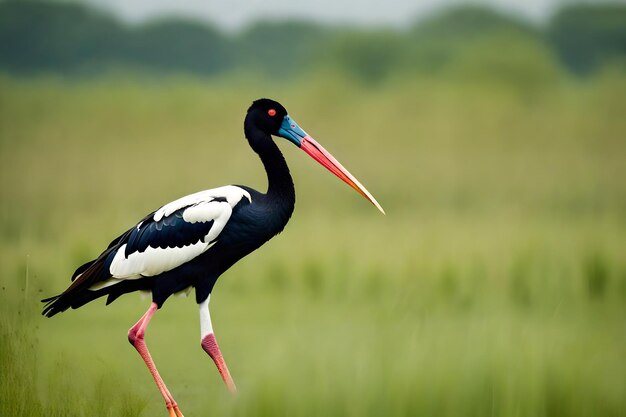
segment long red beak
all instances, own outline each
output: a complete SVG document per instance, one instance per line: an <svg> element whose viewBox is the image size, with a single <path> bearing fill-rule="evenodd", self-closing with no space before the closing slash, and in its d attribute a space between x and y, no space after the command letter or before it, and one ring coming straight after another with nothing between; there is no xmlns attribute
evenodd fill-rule
<svg viewBox="0 0 626 417"><path fill-rule="evenodd" d="M300 139L300 148L322 165L354 189L360 194L367 199L381 212L385 215L385 212L378 202L358 180L345 168L323 147L310 136L308 134Z"/></svg>

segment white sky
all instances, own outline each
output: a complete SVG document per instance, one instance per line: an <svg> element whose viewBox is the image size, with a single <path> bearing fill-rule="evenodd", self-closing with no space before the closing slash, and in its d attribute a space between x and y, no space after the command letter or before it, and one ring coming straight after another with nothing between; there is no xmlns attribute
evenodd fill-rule
<svg viewBox="0 0 626 417"><path fill-rule="evenodd" d="M263 19L278 20L288 18L295 18L335 24L391 26L406 25L443 7L469 2L460 0L234 0L81 0L84 2L112 12L130 22L140 22L147 19L167 15L176 15L210 21L227 30L236 30L251 22ZM514 14L536 21L545 20L558 6L576 1L577 0L469 0L473 4L491 5L502 11ZM586 0L587 3L608 2L605 0ZM626 0L608 0L615 3L626 3Z"/></svg>

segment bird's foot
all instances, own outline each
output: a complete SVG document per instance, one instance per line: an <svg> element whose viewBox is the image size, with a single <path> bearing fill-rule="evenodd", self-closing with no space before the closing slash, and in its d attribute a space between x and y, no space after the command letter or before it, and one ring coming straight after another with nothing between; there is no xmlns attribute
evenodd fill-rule
<svg viewBox="0 0 626 417"><path fill-rule="evenodd" d="M169 417L184 417L181 411L178 406L179 405L173 404L175 405L168 404L167 407L169 415Z"/></svg>

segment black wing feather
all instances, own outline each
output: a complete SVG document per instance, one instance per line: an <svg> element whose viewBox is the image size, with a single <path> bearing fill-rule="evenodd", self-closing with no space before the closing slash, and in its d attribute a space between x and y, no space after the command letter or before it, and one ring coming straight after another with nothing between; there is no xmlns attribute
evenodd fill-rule
<svg viewBox="0 0 626 417"><path fill-rule="evenodd" d="M94 299L109 294L108 304L125 291L140 289L144 286L146 278L126 282L121 288L108 287L95 291L89 291L90 287L99 282L110 278L109 268L111 262L119 248L126 244L125 256L137 251L142 252L149 247L157 248L180 247L196 243L206 237L215 221L189 223L183 219L183 212L194 205L188 205L157 221L154 220L154 212L147 216L135 226L113 240L108 246L106 250L95 259L80 266L72 276L72 283L62 294L42 300L45 304L43 315L50 317L69 308L77 308Z"/></svg>
<svg viewBox="0 0 626 417"><path fill-rule="evenodd" d="M213 221L191 223L183 220L183 211L192 206L186 206L157 221L152 219L145 221L130 231L125 252L126 257L135 252L144 252L148 247L165 249L166 248L181 247L197 243L207 235L213 225Z"/></svg>

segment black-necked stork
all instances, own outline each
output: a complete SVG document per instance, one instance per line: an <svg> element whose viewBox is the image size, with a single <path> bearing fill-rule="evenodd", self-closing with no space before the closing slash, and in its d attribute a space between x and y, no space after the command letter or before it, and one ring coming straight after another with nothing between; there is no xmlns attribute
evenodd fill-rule
<svg viewBox="0 0 626 417"><path fill-rule="evenodd" d="M145 217L136 225L111 242L107 249L95 259L79 267L73 275L71 285L61 294L41 301L47 303L42 313L49 318L71 307L75 309L99 297L107 296L107 305L123 294L139 290L152 292L152 302L148 310L128 332L128 339L142 357L155 381L171 417L183 417L181 412L158 372L144 340L145 331L153 315L164 303L170 295L194 288L200 312L201 346L214 361L227 387L234 393L236 388L214 336L209 310L210 296L217 278L236 262L256 249L283 230L294 210L295 192L291 176L283 156L271 136L275 135L289 140L357 191L384 213L382 208L371 194L327 151L294 122L280 103L269 99L258 99L248 109L244 124L245 135L252 149L259 155L268 176L268 191L264 194L245 186L231 185L203 191L180 198L165 205Z"/></svg>

